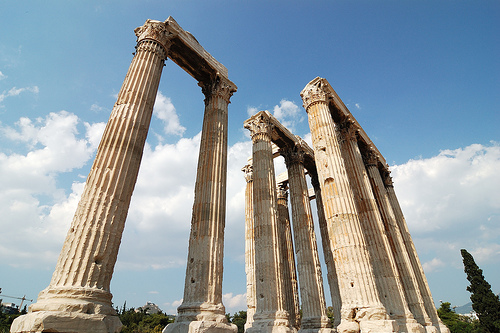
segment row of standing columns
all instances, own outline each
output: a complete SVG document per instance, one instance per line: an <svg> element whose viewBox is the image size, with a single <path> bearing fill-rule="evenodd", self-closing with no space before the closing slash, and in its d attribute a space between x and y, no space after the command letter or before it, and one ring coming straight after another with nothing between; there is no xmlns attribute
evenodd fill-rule
<svg viewBox="0 0 500 333"><path fill-rule="evenodd" d="M438 318L428 285L395 194L387 167L376 149L325 79L316 78L301 92L310 125L314 151L314 167L307 166L315 194L322 245L334 314L334 328L339 332L405 332L420 333L449 332ZM285 207L283 188L276 190L272 149L277 120L264 110L246 121L244 127L250 130L253 143L252 165L244 167L247 176L246 208L246 240L247 296L249 308L246 328L248 332L267 332L296 330L319 331L330 330L326 310L321 271L305 174L303 142L296 140L284 144L287 140L280 138L280 154L285 158L288 174L294 243L290 243L288 211ZM302 316L297 318L297 292L294 286L295 260L298 274Z"/></svg>

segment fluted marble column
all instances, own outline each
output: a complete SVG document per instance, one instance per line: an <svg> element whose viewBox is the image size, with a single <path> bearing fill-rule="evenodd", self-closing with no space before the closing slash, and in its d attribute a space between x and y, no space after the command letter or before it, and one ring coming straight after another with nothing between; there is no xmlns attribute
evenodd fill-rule
<svg viewBox="0 0 500 333"><path fill-rule="evenodd" d="M384 183L392 209L394 213L398 227L401 233L405 247L410 259L411 263L424 304L425 309L432 322L433 326L439 327L441 333L449 333L449 329L442 323L438 316L426 278L412 239L402 211L396 196L393 185L392 179L388 172L383 176L384 180Z"/></svg>
<svg viewBox="0 0 500 333"><path fill-rule="evenodd" d="M370 149L363 157L368 174L384 225L384 227L399 274L400 279L408 306L414 317L425 328L428 333L436 332L436 328L432 326L432 322L426 312L413 269L412 270L410 259L405 247L401 233L396 223L395 216L393 211L378 168L378 161L377 154Z"/></svg>
<svg viewBox="0 0 500 333"><path fill-rule="evenodd" d="M163 332L188 332L237 331L236 326L228 323L225 314L225 308L222 303L223 253L226 203L227 151L227 132L229 99L236 90L235 86L228 80L220 76L216 76L209 82L199 82L205 97L205 108L198 163L197 175L191 225L183 302L178 308L178 314L175 323L168 325Z"/></svg>
<svg viewBox="0 0 500 333"><path fill-rule="evenodd" d="M253 322L253 318L255 311L256 296L255 287L256 282L255 279L255 244L254 233L253 210L253 166L249 164L242 168L242 170L245 174L246 185L245 196L245 268L247 284L247 319L245 325L245 329L251 327Z"/></svg>
<svg viewBox="0 0 500 333"><path fill-rule="evenodd" d="M141 27L137 28L135 32L138 38L137 49L121 89L100 143L95 160L89 173L85 187L65 241L49 286L39 294L38 302L30 306L29 313L16 319L11 328L11 332L33 332L40 331L92 333L116 332L120 330L121 324L111 302L110 283L133 190L135 185L161 74L168 51L169 37L163 22L149 20Z"/></svg>
<svg viewBox="0 0 500 333"><path fill-rule="evenodd" d="M327 274L334 316L334 321L333 325L336 327L340 324L341 314L341 299L336 268L331 248L330 237L328 233L328 229L327 222L325 217L324 208L321 190L318 178L317 171L308 170L311 177L311 183L315 192L318 220L322 242L323 253L327 270Z"/></svg>
<svg viewBox="0 0 500 333"><path fill-rule="evenodd" d="M328 106L329 96L325 89L328 85L327 80L317 78L312 81L302 90L301 95L307 113L312 136L315 158L329 232L331 247L336 265L337 273L342 300L341 315L341 322L337 328L338 332L356 332L363 331L392 332L397 330L397 324L390 320L387 313L380 300L377 291L365 238L362 232L354 200L354 196L346 172L334 123Z"/></svg>
<svg viewBox="0 0 500 333"><path fill-rule="evenodd" d="M285 310L289 313L289 318L291 325L298 329L300 326L300 306L296 268L293 242L290 221L288 206L288 197L287 184L285 183L278 184L277 191L277 209L279 228L280 241L284 264L283 274L282 275L284 295L285 299L284 306Z"/></svg>
<svg viewBox="0 0 500 333"><path fill-rule="evenodd" d="M405 325L408 332L423 333L424 329L414 318L408 307L399 277L395 262L383 224L382 220L357 141L356 133L357 129L352 121L347 119L338 123L341 146L347 170L355 196L357 208L363 232L367 241L367 247L370 255L375 276L375 280L380 298L389 313L391 318L397 321L401 330Z"/></svg>
<svg viewBox="0 0 500 333"><path fill-rule="evenodd" d="M329 326L329 320L326 314L326 306L324 294L323 284L313 220L303 162L304 156L304 152L300 147L296 146L295 147L281 148L280 153L284 157L288 172L289 179L292 213L293 229L297 258L297 262L300 290L302 305L302 313L301 328L299 332L330 332Z"/></svg>
<svg viewBox="0 0 500 333"><path fill-rule="evenodd" d="M272 125L268 117L262 113L258 113L244 123L244 127L250 130L253 143L253 190L254 212L255 262L256 282L256 291L257 299L253 325L247 329L247 333L260 332L278 332L283 333L296 331L289 321L289 315L284 309L282 274L284 268L279 243L279 232L276 208L277 201L275 176L270 133Z"/></svg>

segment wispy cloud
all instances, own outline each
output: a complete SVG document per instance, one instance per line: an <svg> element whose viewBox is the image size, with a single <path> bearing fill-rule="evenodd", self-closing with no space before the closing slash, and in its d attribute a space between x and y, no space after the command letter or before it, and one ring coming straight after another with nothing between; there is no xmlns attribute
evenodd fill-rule
<svg viewBox="0 0 500 333"><path fill-rule="evenodd" d="M31 87L18 88L14 87L7 91L2 92L0 95L0 102L1 102L6 99L5 98L14 96L18 96L20 94L24 92L30 92L35 94L39 94L39 90L38 86L33 86ZM0 78L1 80L1 75Z"/></svg>
<svg viewBox="0 0 500 333"><path fill-rule="evenodd" d="M0 71L0 80L6 79L8 77Z"/></svg>
<svg viewBox="0 0 500 333"><path fill-rule="evenodd" d="M164 130L165 134L171 134L175 135L182 136L186 129L185 127L180 124L179 116L177 115L176 110L170 98L165 96L160 92L158 92L155 102L153 112L155 116L164 122Z"/></svg>

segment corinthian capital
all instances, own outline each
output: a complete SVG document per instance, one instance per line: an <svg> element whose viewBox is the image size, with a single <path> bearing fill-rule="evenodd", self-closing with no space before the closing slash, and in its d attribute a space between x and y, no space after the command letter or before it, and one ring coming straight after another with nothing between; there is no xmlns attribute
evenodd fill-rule
<svg viewBox="0 0 500 333"><path fill-rule="evenodd" d="M357 140L356 134L359 130L356 125L351 119L347 118L346 120L342 121L339 125L339 130L340 138L338 138L342 141L347 140L351 140L353 141Z"/></svg>
<svg viewBox="0 0 500 333"><path fill-rule="evenodd" d="M138 44L146 40L151 40L155 41L161 45L165 50L168 54L168 49L170 44L171 33L167 30L167 26L164 22L153 20L148 19L143 26L136 28L134 31L137 37L137 42Z"/></svg>
<svg viewBox="0 0 500 333"><path fill-rule="evenodd" d="M327 103L329 98L329 92L328 90L329 84L326 79L318 77L308 83L305 87L301 92L300 95L303 101L303 105L307 112L309 106L318 102L323 102Z"/></svg>
<svg viewBox="0 0 500 333"><path fill-rule="evenodd" d="M219 97L223 99L228 103L229 103L230 98L237 89L235 85L231 81L224 77L217 75L213 81L207 83L203 82L198 83L202 87L202 91L205 96L205 103L207 103L211 98L215 96Z"/></svg>
<svg viewBox="0 0 500 333"><path fill-rule="evenodd" d="M292 147L284 147L279 149L280 154L284 157L287 167L289 167L292 165L299 163L303 163L304 161L304 157L305 153L303 149L298 145L296 145Z"/></svg>
<svg viewBox="0 0 500 333"><path fill-rule="evenodd" d="M374 150L370 148L370 149L365 152L362 157L365 164L365 165L370 166L377 166L378 162L379 156Z"/></svg>
<svg viewBox="0 0 500 333"><path fill-rule="evenodd" d="M244 176L247 183L253 181L253 166L249 164L247 164L240 170L244 172Z"/></svg>
<svg viewBox="0 0 500 333"><path fill-rule="evenodd" d="M268 111L261 111L244 122L244 128L249 129L251 137L253 141L266 136L270 139L271 134L271 130L272 130L274 126L267 112Z"/></svg>

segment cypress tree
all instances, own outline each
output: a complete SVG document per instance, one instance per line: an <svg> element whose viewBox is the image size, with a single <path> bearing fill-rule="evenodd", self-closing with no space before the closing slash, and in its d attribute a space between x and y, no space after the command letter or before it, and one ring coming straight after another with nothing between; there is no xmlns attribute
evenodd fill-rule
<svg viewBox="0 0 500 333"><path fill-rule="evenodd" d="M470 284L467 289L471 294L470 298L472 302L472 307L478 317L481 327L490 333L500 333L500 298L492 292L490 284L485 280L481 269L476 264L471 254L462 248L461 253L463 259L464 269Z"/></svg>

